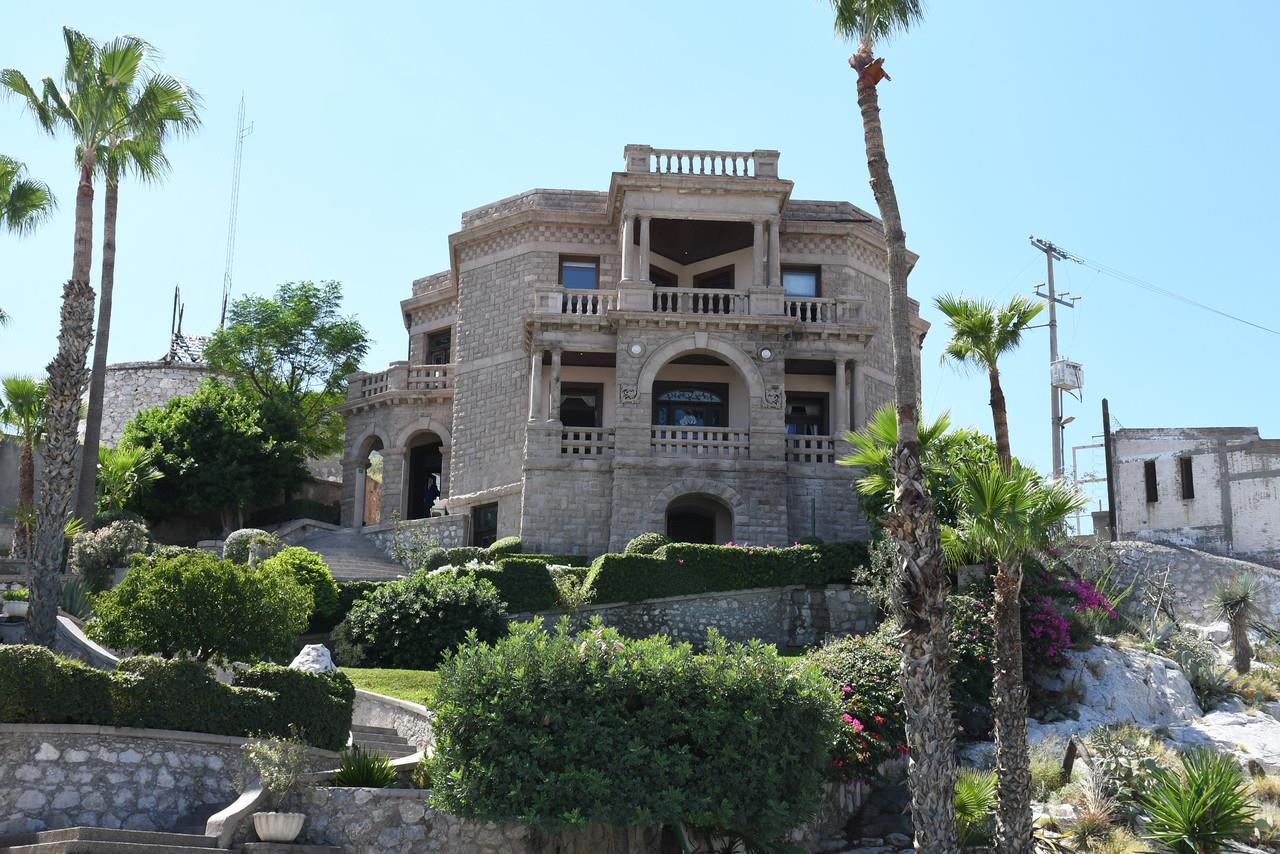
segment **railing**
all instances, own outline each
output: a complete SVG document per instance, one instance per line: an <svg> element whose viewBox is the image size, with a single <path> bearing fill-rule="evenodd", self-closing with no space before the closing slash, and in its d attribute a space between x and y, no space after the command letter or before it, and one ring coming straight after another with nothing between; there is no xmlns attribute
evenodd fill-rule
<svg viewBox="0 0 1280 854"><path fill-rule="evenodd" d="M390 387L389 371L385 370L380 372L363 375L349 384L348 399L361 399L375 396L387 392Z"/></svg>
<svg viewBox="0 0 1280 854"><path fill-rule="evenodd" d="M380 372L354 375L349 379L347 401L358 401L376 397L394 391L433 392L452 391L454 364L410 365L403 363L394 363L387 369Z"/></svg>
<svg viewBox="0 0 1280 854"><path fill-rule="evenodd" d="M625 149L627 172L633 172L701 176L714 176L748 178L776 178L779 152L772 150L735 151L660 149L642 145L628 145Z"/></svg>
<svg viewBox="0 0 1280 854"><path fill-rule="evenodd" d="M750 313L749 294L730 290L658 287L653 290L653 311L679 314L716 315L744 315Z"/></svg>
<svg viewBox="0 0 1280 854"><path fill-rule="evenodd" d="M713 428L651 427L651 451L654 456L737 459L749 457L749 431L725 428Z"/></svg>
<svg viewBox="0 0 1280 854"><path fill-rule="evenodd" d="M617 307L617 294L613 291L606 291L571 289L565 289L561 297L560 306L560 313L566 315L589 316L603 316Z"/></svg>
<svg viewBox="0 0 1280 854"><path fill-rule="evenodd" d="M832 436L812 435L787 435L787 458L788 462L807 463L835 463L835 442Z"/></svg>
<svg viewBox="0 0 1280 854"><path fill-rule="evenodd" d="M786 297L784 301L784 314L806 323L834 323L839 321L837 300L827 298L801 297Z"/></svg>
<svg viewBox="0 0 1280 854"><path fill-rule="evenodd" d="M453 364L440 364L438 365L414 365L408 366L407 375L407 386L408 390L427 391L443 390L452 388L452 374Z"/></svg>
<svg viewBox="0 0 1280 854"><path fill-rule="evenodd" d="M568 427L563 429L561 437L561 454L566 456L583 457L597 457L612 456L614 452L614 433L613 429Z"/></svg>

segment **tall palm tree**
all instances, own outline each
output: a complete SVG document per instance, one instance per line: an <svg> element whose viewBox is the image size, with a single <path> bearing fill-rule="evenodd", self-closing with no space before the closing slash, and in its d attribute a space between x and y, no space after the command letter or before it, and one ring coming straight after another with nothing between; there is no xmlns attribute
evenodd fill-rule
<svg viewBox="0 0 1280 854"><path fill-rule="evenodd" d="M935 304L947 318L953 334L943 353L943 360L950 359L960 365L978 367L987 371L990 388L990 404L992 411L997 452L1002 464L1009 465L1012 458L1010 447L1006 403L1000 380L998 361L1001 355L1017 348L1023 332L1045 305L1022 296L1014 296L1007 305L998 305L992 301L972 299L946 294L935 298Z"/></svg>
<svg viewBox="0 0 1280 854"><path fill-rule="evenodd" d="M77 515L87 520L94 514L96 499L96 477L112 307L116 248L116 231L120 178L131 173L145 182L160 181L171 167L164 151L164 142L171 134L189 132L198 126L198 96L175 77L157 73L149 76L117 106L123 113L121 132L110 137L101 145L96 160L105 181L102 261L97 330L94 346L76 509Z"/></svg>
<svg viewBox="0 0 1280 854"><path fill-rule="evenodd" d="M898 440L894 455L894 507L884 524L898 544L899 562L893 584L893 612L902 628L903 659L901 677L906 708L913 818L916 848L943 854L957 850L953 800L956 780L955 726L951 711L949 620L946 607L949 582L940 545L939 532L920 459L918 423L919 387L915 358L918 350L911 328L911 307L907 291L909 264L905 234L888 164L879 112L877 84L887 78L882 59L875 56L875 44L907 29L922 18L921 0L831 0L836 33L859 44L849 63L857 75L857 99L861 113L870 183L879 210L886 240L890 303L890 331L893 351Z"/></svg>
<svg viewBox="0 0 1280 854"><path fill-rule="evenodd" d="M1027 700L1023 674L1020 601L1024 558L1040 552L1064 531L1065 520L1085 504L1084 497L1063 482L1042 480L1037 472L1014 461L984 465L962 464L958 475L963 485L956 528L943 531L947 554L963 561L962 555L983 554L997 566L995 575L992 708L994 721L998 783L998 799L995 849L1003 854L1021 854L1032 851L1031 777L1026 725Z"/></svg>
<svg viewBox="0 0 1280 854"><path fill-rule="evenodd" d="M18 502L12 548L13 556L28 560L32 553L32 535L31 522L34 499L34 453L44 438L46 385L30 377L11 376L0 380L0 423L15 429L20 447Z"/></svg>
<svg viewBox="0 0 1280 854"><path fill-rule="evenodd" d="M44 129L52 134L64 128L74 137L78 172L71 276L63 286L57 351L47 370L46 433L43 479L38 508L27 637L31 642L51 646L54 639L65 531L76 486L80 398L87 380L86 355L93 336L94 294L91 284L94 180L98 150L108 140L131 126L121 105L133 89L147 51L145 41L122 35L102 45L73 29L62 28L66 53L61 86L46 76L39 91L17 69L0 70L0 91L17 96Z"/></svg>
<svg viewBox="0 0 1280 854"><path fill-rule="evenodd" d="M26 166L16 159L0 154L0 229L20 235L27 234L51 216L56 207L56 199L47 184L28 177Z"/></svg>

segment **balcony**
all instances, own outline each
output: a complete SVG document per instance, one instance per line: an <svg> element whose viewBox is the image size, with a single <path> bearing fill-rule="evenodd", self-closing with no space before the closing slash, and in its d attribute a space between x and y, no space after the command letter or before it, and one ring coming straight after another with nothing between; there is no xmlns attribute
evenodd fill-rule
<svg viewBox="0 0 1280 854"><path fill-rule="evenodd" d="M777 179L779 152L774 150L733 151L666 149L642 145L627 145L624 150L627 172L708 177L761 178Z"/></svg>
<svg viewBox="0 0 1280 854"><path fill-rule="evenodd" d="M653 289L653 311L661 313L695 315L750 315L750 298L748 293L729 290L661 287Z"/></svg>
<svg viewBox="0 0 1280 854"><path fill-rule="evenodd" d="M787 462L800 463L830 464L835 462L835 441L833 437L820 435L789 435L785 438L787 443L786 454Z"/></svg>
<svg viewBox="0 0 1280 854"><path fill-rule="evenodd" d="M611 457L614 453L614 429L568 427L561 431L560 454L565 457L582 458L592 458Z"/></svg>
<svg viewBox="0 0 1280 854"><path fill-rule="evenodd" d="M421 402L425 403L450 400L453 395L453 364L410 365L406 362L396 362L383 371L372 373L357 373L348 377L347 400L338 410L348 414L381 405L404 402Z"/></svg>
<svg viewBox="0 0 1280 854"><path fill-rule="evenodd" d="M696 428L652 427L651 432L651 452L653 456L710 459L748 459L750 444L748 431L729 428L700 427Z"/></svg>

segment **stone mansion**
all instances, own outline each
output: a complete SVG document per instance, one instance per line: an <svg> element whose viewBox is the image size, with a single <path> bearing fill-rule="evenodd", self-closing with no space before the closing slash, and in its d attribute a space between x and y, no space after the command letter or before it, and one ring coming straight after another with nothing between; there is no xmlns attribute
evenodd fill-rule
<svg viewBox="0 0 1280 854"><path fill-rule="evenodd" d="M607 192L535 189L467 212L449 241L451 269L416 281L400 308L408 334L408 357L379 372L352 375L343 411L346 426L342 510L344 526L383 529L394 515L439 527L447 541L485 545L496 537L520 535L527 551L592 555L621 548L638 533L658 530L683 541L787 544L808 536L842 540L867 532L851 487L853 472L835 462L848 449L839 438L893 398L885 250L879 220L847 202L792 200L793 183L778 176L778 152L667 150L632 144L625 149L625 171L612 173ZM370 489L370 460L381 455L380 488ZM917 349L927 328L913 302Z"/></svg>

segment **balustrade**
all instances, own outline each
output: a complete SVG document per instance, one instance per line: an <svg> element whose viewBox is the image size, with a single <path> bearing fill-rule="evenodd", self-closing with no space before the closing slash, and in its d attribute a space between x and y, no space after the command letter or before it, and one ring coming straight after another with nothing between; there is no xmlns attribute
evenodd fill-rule
<svg viewBox="0 0 1280 854"><path fill-rule="evenodd" d="M379 372L355 375L349 379L347 399L353 401L369 399L394 391L435 392L447 392L453 389L453 373L454 365L450 364L410 365L395 366Z"/></svg>
<svg viewBox="0 0 1280 854"><path fill-rule="evenodd" d="M565 456L582 457L597 457L612 456L614 452L614 433L613 429L593 428L565 427L561 435L561 454Z"/></svg>
<svg viewBox="0 0 1280 854"><path fill-rule="evenodd" d="M834 323L838 321L838 305L835 299L806 297L793 297L787 296L784 301L784 313L788 316L796 319L804 323Z"/></svg>
<svg viewBox="0 0 1280 854"><path fill-rule="evenodd" d="M656 456L734 459L743 459L749 457L749 432L745 430L703 427L690 428L684 427L651 427L651 452Z"/></svg>
<svg viewBox="0 0 1280 854"><path fill-rule="evenodd" d="M820 435L787 435L787 458L788 462L807 463L835 463L835 441L833 437Z"/></svg>
<svg viewBox="0 0 1280 854"><path fill-rule="evenodd" d="M749 294L730 290L660 287L653 290L653 311L658 312L678 314L714 315L744 315L750 313Z"/></svg>
<svg viewBox="0 0 1280 854"><path fill-rule="evenodd" d="M589 316L603 316L617 307L617 294L613 291L586 290L576 289L564 289L560 303L560 313L566 315Z"/></svg>
<svg viewBox="0 0 1280 854"><path fill-rule="evenodd" d="M696 176L712 176L746 178L778 178L778 151L772 150L735 151L666 149L640 145L628 145L626 149L627 171Z"/></svg>
<svg viewBox="0 0 1280 854"><path fill-rule="evenodd" d="M452 389L452 374L453 364L434 364L432 365L414 365L408 367L407 376L407 386L408 390L429 391Z"/></svg>

